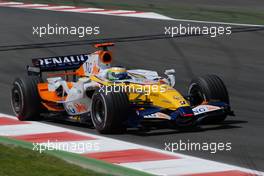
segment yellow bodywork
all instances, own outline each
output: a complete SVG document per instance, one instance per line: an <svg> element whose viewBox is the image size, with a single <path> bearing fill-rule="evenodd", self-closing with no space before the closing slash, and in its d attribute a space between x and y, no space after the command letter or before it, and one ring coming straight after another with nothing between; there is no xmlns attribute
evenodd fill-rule
<svg viewBox="0 0 264 176"><path fill-rule="evenodd" d="M111 87L112 86L116 87L120 87L128 93L129 99L130 102L134 102L140 104L150 103L151 105L166 109L175 110L179 108L179 107L183 107L190 106L188 102L177 90L166 84L157 82L157 83L146 84L128 83L130 84L122 83L115 83L108 81L101 80L101 79L93 75L90 78L91 80L101 84L102 85Z"/></svg>

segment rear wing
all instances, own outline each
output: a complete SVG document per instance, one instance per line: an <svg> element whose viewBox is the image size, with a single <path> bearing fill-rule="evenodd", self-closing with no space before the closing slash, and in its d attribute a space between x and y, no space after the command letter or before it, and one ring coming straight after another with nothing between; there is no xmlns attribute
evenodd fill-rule
<svg viewBox="0 0 264 176"><path fill-rule="evenodd" d="M73 70L77 69L89 58L89 54L78 54L80 55L76 55L60 56L54 57L42 58L32 59L32 66L27 66L27 70L29 75L38 75L44 72L62 71Z"/></svg>
<svg viewBox="0 0 264 176"><path fill-rule="evenodd" d="M60 56L54 57L42 58L32 59L32 66L27 66L27 71L29 75L41 75L42 72L49 72L60 71L75 70L81 67L81 65L89 59L89 56L92 60L92 56L89 54L79 54L77 55ZM108 51L108 47L114 46L114 43L102 43L98 44L95 44L94 47L97 48L101 48L103 49L99 50L101 52L97 52L102 63L109 64L112 60L112 55L110 51Z"/></svg>

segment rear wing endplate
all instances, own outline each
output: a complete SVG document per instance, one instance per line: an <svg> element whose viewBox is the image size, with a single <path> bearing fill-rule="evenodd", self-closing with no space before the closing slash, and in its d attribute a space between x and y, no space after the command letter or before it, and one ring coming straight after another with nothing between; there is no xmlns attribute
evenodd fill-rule
<svg viewBox="0 0 264 176"><path fill-rule="evenodd" d="M29 74L40 74L41 72L45 72L60 71L73 70L78 69L87 59L88 61L89 55L87 54L79 54L77 55L59 56L55 57L43 58L32 59L32 66L27 66L27 70Z"/></svg>

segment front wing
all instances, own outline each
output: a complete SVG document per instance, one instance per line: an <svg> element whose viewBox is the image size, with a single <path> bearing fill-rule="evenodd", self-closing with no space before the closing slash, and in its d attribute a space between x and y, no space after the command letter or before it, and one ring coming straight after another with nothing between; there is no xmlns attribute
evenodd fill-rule
<svg viewBox="0 0 264 176"><path fill-rule="evenodd" d="M214 103L210 103L196 106L191 109L193 113L193 118L197 121L195 122L199 123L206 118L215 118L228 115L234 115L233 111L230 110L230 106L228 104L221 102L212 102ZM181 114L177 112L178 110L175 111L170 113L159 111L159 109L156 110L160 112L155 112L151 113L151 110L149 114L143 114L144 119L164 119L173 121L180 117L174 114Z"/></svg>

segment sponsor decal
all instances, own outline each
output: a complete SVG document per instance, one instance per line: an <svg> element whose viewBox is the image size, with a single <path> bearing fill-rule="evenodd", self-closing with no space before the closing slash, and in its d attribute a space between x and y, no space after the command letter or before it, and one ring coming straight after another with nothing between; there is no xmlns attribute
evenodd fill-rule
<svg viewBox="0 0 264 176"><path fill-rule="evenodd" d="M168 115L163 113L157 112L159 113L156 113L144 116L144 118L152 118L165 119L169 120L172 118Z"/></svg>
<svg viewBox="0 0 264 176"><path fill-rule="evenodd" d="M207 112L213 111L221 109L220 107L209 105L202 105L198 106L192 109L195 115L201 114Z"/></svg>
<svg viewBox="0 0 264 176"><path fill-rule="evenodd" d="M155 114L152 114L144 116L144 118L158 118L158 116L155 112Z"/></svg>
<svg viewBox="0 0 264 176"><path fill-rule="evenodd" d="M181 106L182 105L185 105L187 103L184 101L180 101Z"/></svg>
<svg viewBox="0 0 264 176"><path fill-rule="evenodd" d="M63 56L55 57L45 58L33 59L32 62L34 66L39 67L42 69L49 68L61 68L59 67L66 68L64 67L69 68L79 66L86 61L89 57L89 55L85 54L81 54L79 55L75 55Z"/></svg>
<svg viewBox="0 0 264 176"><path fill-rule="evenodd" d="M80 103L71 103L67 105L66 108L71 114L77 114L81 113L86 112L88 111L88 107L84 104Z"/></svg>
<svg viewBox="0 0 264 176"><path fill-rule="evenodd" d="M81 120L81 116L79 115L75 115L77 116L72 116L72 119L76 121L80 121Z"/></svg>
<svg viewBox="0 0 264 176"><path fill-rule="evenodd" d="M173 96L174 99L178 100L182 100L182 97L177 96Z"/></svg>

